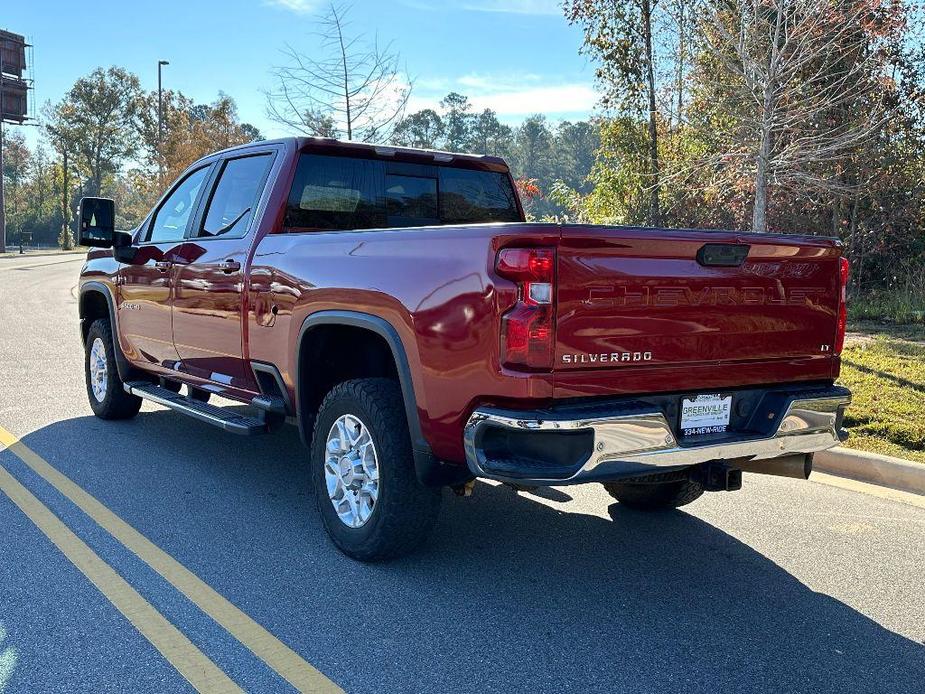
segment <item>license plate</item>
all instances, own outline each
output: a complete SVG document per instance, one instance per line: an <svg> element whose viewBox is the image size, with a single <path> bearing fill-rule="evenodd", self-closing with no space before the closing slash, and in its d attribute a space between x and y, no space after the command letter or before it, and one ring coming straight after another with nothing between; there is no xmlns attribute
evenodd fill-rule
<svg viewBox="0 0 925 694"><path fill-rule="evenodd" d="M680 428L684 436L692 436L715 433L722 433L727 430L730 419L732 395L724 396L717 394L706 394L682 399Z"/></svg>

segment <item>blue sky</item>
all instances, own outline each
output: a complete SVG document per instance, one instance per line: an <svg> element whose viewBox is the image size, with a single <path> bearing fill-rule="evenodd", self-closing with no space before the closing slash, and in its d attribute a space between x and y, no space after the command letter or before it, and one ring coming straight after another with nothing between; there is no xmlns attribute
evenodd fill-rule
<svg viewBox="0 0 925 694"><path fill-rule="evenodd" d="M178 89L199 102L213 101L220 90L232 95L238 103L242 119L255 124L269 137L288 134L266 118L262 88L272 87L271 66L284 62L279 50L287 42L305 52L311 51L311 19L326 0L162 0L155 2L100 0L91 3L41 0L18 2L4 1L0 27L27 36L34 46L37 103L59 100L75 79L98 66L121 65L139 74L146 89L156 89L156 60L163 58L172 63L164 69L164 87ZM354 30L394 42L416 83L411 108L431 107L450 90L468 94L477 108L494 108L506 122L515 122L532 113L543 112L553 119L586 117L594 106L593 69L579 53L581 32L565 22L557 0L355 0L350 15ZM34 143L35 128L19 128Z"/></svg>

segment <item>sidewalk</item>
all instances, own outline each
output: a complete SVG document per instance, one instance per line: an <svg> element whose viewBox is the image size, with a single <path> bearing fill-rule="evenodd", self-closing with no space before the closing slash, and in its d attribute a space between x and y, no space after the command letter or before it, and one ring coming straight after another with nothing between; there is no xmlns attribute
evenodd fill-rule
<svg viewBox="0 0 925 694"><path fill-rule="evenodd" d="M86 254L87 248L80 248L67 251L60 249L51 248L45 249L25 249L24 254L19 253L18 247L8 247L7 253L0 253L0 260L19 258L27 258L49 256L79 254Z"/></svg>

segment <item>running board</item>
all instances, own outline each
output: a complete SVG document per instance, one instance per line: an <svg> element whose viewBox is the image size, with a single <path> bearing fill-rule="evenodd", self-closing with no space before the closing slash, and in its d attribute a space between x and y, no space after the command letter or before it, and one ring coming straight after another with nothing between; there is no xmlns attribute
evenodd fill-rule
<svg viewBox="0 0 925 694"><path fill-rule="evenodd" d="M124 388L126 392L161 405L232 433L243 435L254 435L268 433L268 427L265 418L252 417L207 403L198 401L149 382L136 381L124 383Z"/></svg>

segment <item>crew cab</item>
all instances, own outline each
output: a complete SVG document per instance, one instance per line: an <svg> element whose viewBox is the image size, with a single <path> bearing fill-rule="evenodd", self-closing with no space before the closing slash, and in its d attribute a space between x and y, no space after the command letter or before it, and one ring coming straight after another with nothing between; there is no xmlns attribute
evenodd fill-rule
<svg viewBox="0 0 925 694"><path fill-rule="evenodd" d="M363 561L407 553L424 541L436 519L444 486L467 495L478 477L521 487L599 482L621 503L644 509L674 508L707 492L739 489L743 471L808 478L813 453L837 445L850 392L836 385L845 331L848 266L837 240L822 237L527 222L508 167L501 158L303 138L247 144L208 156L186 170L134 231L115 231L113 201L84 197L80 209L80 243L91 247L79 279L79 312L90 407L102 419L132 418L145 398L234 434L259 436L295 422L307 447L317 509L332 540L345 553Z"/></svg>

